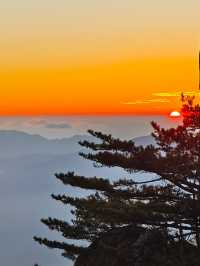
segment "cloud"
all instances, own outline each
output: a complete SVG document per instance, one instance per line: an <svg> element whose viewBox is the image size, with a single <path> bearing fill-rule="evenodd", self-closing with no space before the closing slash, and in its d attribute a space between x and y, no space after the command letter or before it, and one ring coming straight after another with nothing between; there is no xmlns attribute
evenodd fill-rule
<svg viewBox="0 0 200 266"><path fill-rule="evenodd" d="M41 126L51 129L67 129L71 128L71 125L67 123L63 122L56 123L52 122L49 122L43 119L37 119L29 121L29 124L32 126Z"/></svg>
<svg viewBox="0 0 200 266"><path fill-rule="evenodd" d="M50 123L45 125L46 128L55 129L68 129L72 127L68 124L66 123Z"/></svg>
<svg viewBox="0 0 200 266"><path fill-rule="evenodd" d="M143 100L138 100L134 101L124 102L121 104L128 105L135 105L144 104L161 103L168 103L170 102L169 98L172 97L181 97L182 93L186 96L200 96L200 92L194 91L189 91L181 92L183 91L179 91L175 92L158 92L152 93L152 96L156 97L160 97L160 98L156 98ZM166 97L164 98L161 97Z"/></svg>
<svg viewBox="0 0 200 266"><path fill-rule="evenodd" d="M200 92L192 91L187 91L185 92L179 91L177 92L157 92L152 94L153 96L160 97L180 97L182 93L186 96L200 96Z"/></svg>
<svg viewBox="0 0 200 266"><path fill-rule="evenodd" d="M127 105L131 105L144 104L160 103L167 103L171 102L167 99L161 98L157 99L150 99L142 101L138 100L139 101L124 102L123 104Z"/></svg>

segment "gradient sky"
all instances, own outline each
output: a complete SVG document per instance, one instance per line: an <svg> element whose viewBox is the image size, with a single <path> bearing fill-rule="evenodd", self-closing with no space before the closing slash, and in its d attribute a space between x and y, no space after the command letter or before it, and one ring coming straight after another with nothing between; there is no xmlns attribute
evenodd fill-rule
<svg viewBox="0 0 200 266"><path fill-rule="evenodd" d="M25 115L42 114L98 114L111 113L160 114L169 112L174 109L179 108L179 95L182 90L189 94L197 93L198 77L198 51L200 47L200 1L194 0L150 0L103 0L99 1L91 0L76 0L72 1L60 0L55 1L39 0L9 0L0 2L0 97L1 101L0 114L21 114Z"/></svg>

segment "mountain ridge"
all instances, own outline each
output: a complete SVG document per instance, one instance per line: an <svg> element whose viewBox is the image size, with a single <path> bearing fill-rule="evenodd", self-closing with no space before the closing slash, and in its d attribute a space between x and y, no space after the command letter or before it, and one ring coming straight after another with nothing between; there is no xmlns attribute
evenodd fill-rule
<svg viewBox="0 0 200 266"><path fill-rule="evenodd" d="M95 138L92 136L84 134L69 136L71 137L49 139L38 134L32 134L21 131L11 130L0 130L0 158L10 157L14 157L22 155L37 154L67 154L76 152L80 151L81 148L78 141L86 140L91 141L95 141ZM132 139L136 145L143 145L145 146L150 144L154 144L153 136L148 135L146 136L137 137Z"/></svg>

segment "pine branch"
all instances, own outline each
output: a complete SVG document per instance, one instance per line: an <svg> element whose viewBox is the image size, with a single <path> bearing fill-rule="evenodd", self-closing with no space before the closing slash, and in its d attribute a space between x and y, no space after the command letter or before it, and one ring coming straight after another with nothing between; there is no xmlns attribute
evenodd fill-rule
<svg viewBox="0 0 200 266"><path fill-rule="evenodd" d="M35 236L34 239L37 242L41 245L44 245L48 247L48 248L59 249L64 250L64 253L62 255L72 260L75 260L77 256L78 255L79 255L87 250L87 248L82 247L71 244L68 244L64 242L52 241L49 240L45 238L40 238Z"/></svg>
<svg viewBox="0 0 200 266"><path fill-rule="evenodd" d="M53 219L49 217L48 219L41 219L41 222L46 225L47 225L50 230L55 230L62 233L63 237L70 239L83 240L90 240L94 238L93 232L86 230L85 229L83 226L79 226L71 225L67 222L62 221L54 218L55 219Z"/></svg>
<svg viewBox="0 0 200 266"><path fill-rule="evenodd" d="M61 173L57 174L55 174L56 178L62 181L64 185L69 185L85 189L95 189L101 191L107 190L106 191L112 190L112 186L109 181L110 180L106 179L94 177L87 178L83 176L74 175L74 172L69 172L65 174Z"/></svg>
<svg viewBox="0 0 200 266"><path fill-rule="evenodd" d="M101 132L97 132L92 130L88 130L88 133L97 138L97 139L102 141L102 143L96 143L87 141L83 141L79 142L80 145L84 147L89 148L94 151L107 150L113 151L130 152L130 153L134 151L135 150L143 149L143 147L142 146L136 147L134 142L130 140L128 141L123 141L117 138L117 139L112 137L111 135L102 134Z"/></svg>

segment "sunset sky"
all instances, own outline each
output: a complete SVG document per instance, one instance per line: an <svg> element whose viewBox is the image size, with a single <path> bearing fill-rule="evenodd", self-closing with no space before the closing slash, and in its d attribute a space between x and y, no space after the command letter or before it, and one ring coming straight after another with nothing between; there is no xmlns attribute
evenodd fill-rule
<svg viewBox="0 0 200 266"><path fill-rule="evenodd" d="M75 0L71 1L63 0L28 0L9 0L0 2L0 100L0 115L71 114L163 114L179 108L179 96L182 91L189 95L194 94L198 95L198 51L200 47L200 1L194 0L100 0Z"/></svg>

